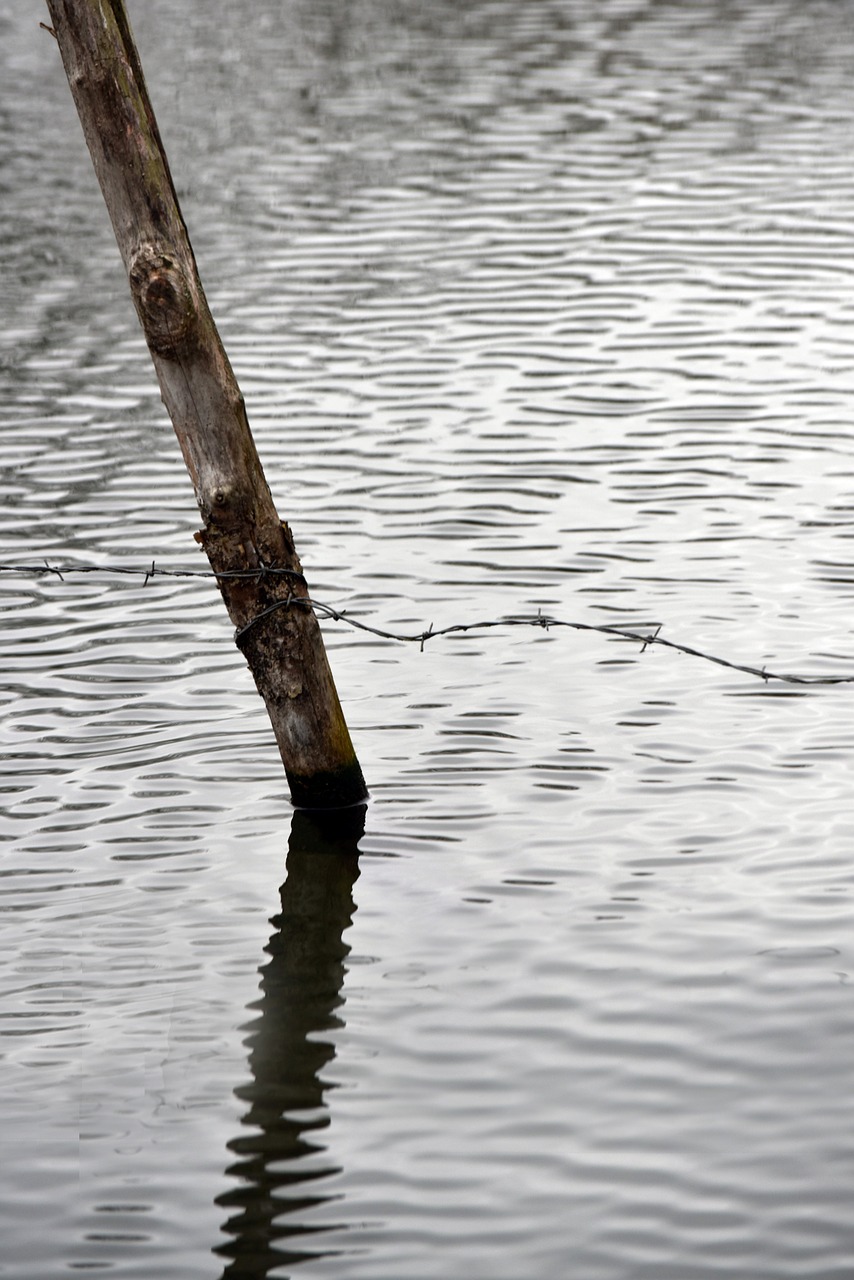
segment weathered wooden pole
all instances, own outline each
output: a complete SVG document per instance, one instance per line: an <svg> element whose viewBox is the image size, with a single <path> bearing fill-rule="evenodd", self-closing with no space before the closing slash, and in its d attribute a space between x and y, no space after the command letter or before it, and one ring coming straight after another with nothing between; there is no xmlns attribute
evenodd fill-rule
<svg viewBox="0 0 854 1280"><path fill-rule="evenodd" d="M197 535L214 571L222 576L218 582L242 650L269 713L295 805L314 809L344 806L365 800L366 788L336 692L317 619L307 603L308 590L288 526L279 519L251 436L242 396L206 302L125 9L124 0L46 0L68 81L129 279L131 291L201 512L204 527Z"/></svg>

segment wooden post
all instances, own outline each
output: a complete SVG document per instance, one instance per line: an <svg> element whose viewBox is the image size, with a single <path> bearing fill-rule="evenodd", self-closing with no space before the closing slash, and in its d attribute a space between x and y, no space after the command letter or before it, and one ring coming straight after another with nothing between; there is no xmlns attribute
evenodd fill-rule
<svg viewBox="0 0 854 1280"><path fill-rule="evenodd" d="M46 0L68 81L129 279L131 291L201 512L204 527L197 535L216 574L253 574L218 579L241 648L269 713L295 805L312 809L360 803L368 794L337 695L316 616L307 603L308 589L288 526L279 519L250 432L243 399L207 304L149 97L123 0Z"/></svg>

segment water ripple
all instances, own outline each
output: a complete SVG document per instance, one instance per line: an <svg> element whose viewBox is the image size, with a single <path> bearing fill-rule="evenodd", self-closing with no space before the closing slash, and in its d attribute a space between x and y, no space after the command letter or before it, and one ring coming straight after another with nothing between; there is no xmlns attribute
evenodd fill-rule
<svg viewBox="0 0 854 1280"><path fill-rule="evenodd" d="M851 733L844 690L774 690L669 654L585 634L469 634L419 652L324 624L334 670L373 796L364 831L340 839L293 824L273 739L216 592L208 582L67 577L0 578L4 682L0 694L0 918L7 922L0 974L7 1218L0 1264L24 1280L107 1267L129 1277L210 1275L214 1246L228 1276L279 1274L426 1280L458 1273L606 1280L845 1278L851 1273L850 1182ZM851 109L852 31L839 7L822 1L574 6L566 0L332 4L183 6L179 20L173 0L154 0L132 15L195 249L279 507L292 526L314 593L378 627L414 629L535 610L648 627L740 662L817 672L851 667ZM3 562L200 565L192 490L164 415L49 36L1 11L0 371L6 470L0 540Z"/></svg>

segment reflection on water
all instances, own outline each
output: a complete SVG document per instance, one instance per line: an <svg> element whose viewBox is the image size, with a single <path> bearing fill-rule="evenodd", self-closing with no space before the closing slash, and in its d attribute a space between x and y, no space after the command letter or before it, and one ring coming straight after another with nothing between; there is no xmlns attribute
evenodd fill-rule
<svg viewBox="0 0 854 1280"><path fill-rule="evenodd" d="M273 1268L322 1254L322 1245L312 1249L305 1244L313 1230L302 1222L302 1213L328 1199L319 1183L336 1171L325 1151L321 1135L328 1122L324 1070L336 1053L329 1033L343 1025L339 1013L348 947L342 938L354 914L352 887L358 875L358 843L364 832L365 809L361 807L327 815L298 811L293 814L287 862L287 878L281 889L281 911L271 922L277 927L266 948L272 958L261 970L262 998L254 1005L259 1015L249 1026L251 1084L239 1087L237 1097L249 1104L242 1123L251 1132L228 1143L238 1159L226 1172L242 1185L217 1199L232 1214L224 1228L234 1239L216 1250L230 1258L223 1277L265 1277Z"/></svg>

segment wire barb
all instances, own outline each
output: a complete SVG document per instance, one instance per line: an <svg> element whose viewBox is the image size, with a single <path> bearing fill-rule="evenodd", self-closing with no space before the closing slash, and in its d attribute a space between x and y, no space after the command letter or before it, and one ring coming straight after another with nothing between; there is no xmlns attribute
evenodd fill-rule
<svg viewBox="0 0 854 1280"><path fill-rule="evenodd" d="M641 655L645 652L648 646L655 644L661 630L662 624L658 624L654 632L645 639L641 648Z"/></svg>

